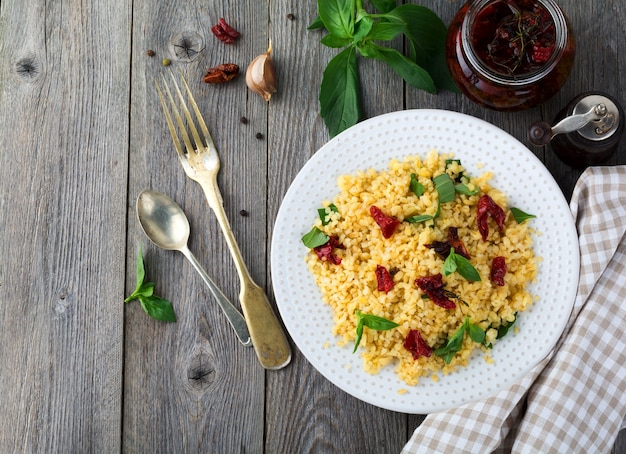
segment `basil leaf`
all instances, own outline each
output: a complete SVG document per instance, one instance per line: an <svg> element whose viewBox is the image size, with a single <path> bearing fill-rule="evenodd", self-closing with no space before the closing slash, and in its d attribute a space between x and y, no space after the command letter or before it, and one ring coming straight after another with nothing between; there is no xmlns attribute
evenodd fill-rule
<svg viewBox="0 0 626 454"><path fill-rule="evenodd" d="M143 283L139 289L135 291L134 295L151 296L152 296L154 291L155 283L153 282L149 282L147 283Z"/></svg>
<svg viewBox="0 0 626 454"><path fill-rule="evenodd" d="M354 18L356 6L354 0L318 0L318 10L319 16L325 27L330 33L340 38L351 38L354 33Z"/></svg>
<svg viewBox="0 0 626 454"><path fill-rule="evenodd" d="M419 182L415 174L413 172L410 177L410 190L418 197L420 197L425 192L425 188L424 185Z"/></svg>
<svg viewBox="0 0 626 454"><path fill-rule="evenodd" d="M483 330L478 326L471 323L468 323L467 328L468 333L471 339L475 342L481 344L484 342L486 335L485 331Z"/></svg>
<svg viewBox="0 0 626 454"><path fill-rule="evenodd" d="M433 179L439 198L439 203L444 203L452 201L455 199L455 190L454 185L450 177L446 172L442 174L437 176Z"/></svg>
<svg viewBox="0 0 626 454"><path fill-rule="evenodd" d="M356 124L361 115L361 110L359 97L360 85L355 48L351 46L340 53L330 61L324 72L319 94L320 108L320 113L325 122L331 137Z"/></svg>
<svg viewBox="0 0 626 454"><path fill-rule="evenodd" d="M132 294L123 301L126 303L138 298L145 312L153 318L173 322L177 321L172 305L169 301L155 295L154 292L155 283L151 282L144 283L145 275L145 267L143 259L142 250L140 245L137 261L136 273L137 275L137 284L136 288Z"/></svg>
<svg viewBox="0 0 626 454"><path fill-rule="evenodd" d="M352 353L355 353L358 348L359 345L362 338L364 323L362 318L358 318L357 326L356 331L356 336L354 348Z"/></svg>
<svg viewBox="0 0 626 454"><path fill-rule="evenodd" d="M445 346L435 350L435 355L441 357L448 365L454 357L457 352L461 349L465 332L467 328L468 322L468 317L466 317L465 321L455 332L448 340Z"/></svg>
<svg viewBox="0 0 626 454"><path fill-rule="evenodd" d="M460 166L462 166L461 160L459 159L446 159L445 162L445 168L448 169L448 167L452 164L456 164Z"/></svg>
<svg viewBox="0 0 626 454"><path fill-rule="evenodd" d="M361 316L365 326L371 329L382 331L392 329L400 325L385 318L369 314L361 314Z"/></svg>
<svg viewBox="0 0 626 454"><path fill-rule="evenodd" d="M454 247L451 247L449 254L445 260L443 266L442 271L444 276L448 276L457 270L457 263L456 258L457 256L454 251Z"/></svg>
<svg viewBox="0 0 626 454"><path fill-rule="evenodd" d="M136 292L139 290L144 281L145 277L145 268L142 251L142 246L140 245L138 254L136 262L136 281L137 283L135 291Z"/></svg>
<svg viewBox="0 0 626 454"><path fill-rule="evenodd" d="M355 312L357 316L357 322L355 346L352 353L356 352L363 334L363 327L365 326L371 329L382 331L392 329L400 325L385 318L370 314L363 314L360 310L356 309Z"/></svg>
<svg viewBox="0 0 626 454"><path fill-rule="evenodd" d="M140 295L139 298L141 305L145 312L154 319L171 322L176 322L176 317L172 305L169 301L154 295L150 296L146 296Z"/></svg>
<svg viewBox="0 0 626 454"><path fill-rule="evenodd" d="M510 210L514 218L517 222L519 224L529 219L536 218L536 216L532 214L525 213L525 212L517 208L511 206Z"/></svg>
<svg viewBox="0 0 626 454"><path fill-rule="evenodd" d="M329 215L327 211L328 208L331 212L338 213L338 209L333 203L329 204L327 208L319 208L318 210L318 214L320 219L323 226L326 226L330 222Z"/></svg>
<svg viewBox="0 0 626 454"><path fill-rule="evenodd" d="M402 32L404 28L404 24L399 23L385 22L379 22L375 22L367 37L372 40L389 41L394 39L398 34Z"/></svg>
<svg viewBox="0 0 626 454"><path fill-rule="evenodd" d="M328 34L321 39L321 43L331 48L342 48L347 46L351 44L352 40L351 38L345 38L339 37L333 34Z"/></svg>
<svg viewBox="0 0 626 454"><path fill-rule="evenodd" d="M372 18L368 16L363 16L357 23L355 29L356 30L352 41L356 44L357 43L366 36L368 35L373 26L374 22Z"/></svg>
<svg viewBox="0 0 626 454"><path fill-rule="evenodd" d="M404 219L405 222L412 223L419 223L434 219L433 215L423 214L421 215L417 215L409 217Z"/></svg>
<svg viewBox="0 0 626 454"><path fill-rule="evenodd" d="M304 235L301 239L305 246L311 249L326 244L330 239L330 237L316 227L313 227L308 233Z"/></svg>
<svg viewBox="0 0 626 454"><path fill-rule="evenodd" d="M150 283L144 285L145 273L145 268L142 251L142 247L140 244L136 263L136 285L135 289L130 296L128 296L123 302L129 302L135 299L137 299L138 295L142 293L142 287L145 285L149 287Z"/></svg>
<svg viewBox="0 0 626 454"><path fill-rule="evenodd" d="M325 29L325 28L324 24L319 16L319 14L314 20L307 28L307 30Z"/></svg>
<svg viewBox="0 0 626 454"><path fill-rule="evenodd" d="M401 77L409 84L419 89L432 93L436 93L436 87L430 74L423 68L400 53L396 49L373 45L375 50L371 57L384 61Z"/></svg>
<svg viewBox="0 0 626 454"><path fill-rule="evenodd" d="M460 255L455 254L456 270L459 274L467 280L471 282L477 282L481 281L480 275L474 266L464 257Z"/></svg>
<svg viewBox="0 0 626 454"><path fill-rule="evenodd" d="M445 44L447 33L447 27L434 11L420 5L406 4L397 7L383 16L388 20L403 24L403 31L409 42L409 57L418 65L426 69L436 83L437 88L459 92L449 72L445 59Z"/></svg>
<svg viewBox="0 0 626 454"><path fill-rule="evenodd" d="M479 190L480 189L476 188L472 190L470 190L468 186L462 183L459 183L454 186L456 192L464 195L471 196L478 194Z"/></svg>
<svg viewBox="0 0 626 454"><path fill-rule="evenodd" d="M387 13L395 8L396 4L396 0L370 0L370 3L381 13Z"/></svg>
<svg viewBox="0 0 626 454"><path fill-rule="evenodd" d="M509 329L513 326L516 321L517 317L517 313L515 319L511 322L507 323L503 323L498 329L498 333L495 339L499 339L503 337L508 333Z"/></svg>

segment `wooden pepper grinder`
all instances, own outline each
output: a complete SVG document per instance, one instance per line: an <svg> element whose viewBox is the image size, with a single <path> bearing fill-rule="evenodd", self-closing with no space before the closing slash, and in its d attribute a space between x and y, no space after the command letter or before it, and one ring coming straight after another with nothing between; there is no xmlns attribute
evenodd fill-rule
<svg viewBox="0 0 626 454"><path fill-rule="evenodd" d="M614 98L604 93L596 92L587 92L576 97L556 116L553 127L545 122L534 123L529 129L529 139L534 145L543 146L550 143L556 155L563 161L571 166L579 168L598 164L608 159L616 150L624 129L624 111Z"/></svg>

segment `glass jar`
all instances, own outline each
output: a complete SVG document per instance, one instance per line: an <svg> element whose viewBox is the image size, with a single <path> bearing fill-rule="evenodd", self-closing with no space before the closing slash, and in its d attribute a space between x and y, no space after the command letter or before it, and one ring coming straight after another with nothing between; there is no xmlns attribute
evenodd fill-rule
<svg viewBox="0 0 626 454"><path fill-rule="evenodd" d="M544 102L560 90L569 75L574 61L575 41L567 19L554 0L470 0L457 12L449 27L446 44L446 60L452 76L459 89L471 100L488 108L506 111L518 111L534 107Z"/></svg>

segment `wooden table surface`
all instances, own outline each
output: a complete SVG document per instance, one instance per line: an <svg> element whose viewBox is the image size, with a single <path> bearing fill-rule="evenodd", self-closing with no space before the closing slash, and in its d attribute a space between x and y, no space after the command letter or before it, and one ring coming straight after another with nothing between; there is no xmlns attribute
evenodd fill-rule
<svg viewBox="0 0 626 454"><path fill-rule="evenodd" d="M185 209L192 227L190 247L228 297L236 302L240 284L225 243L200 187L185 176L178 161L158 103L153 81L164 70L160 60L167 58L188 77L221 154L222 168L219 178L226 211L250 272L273 299L269 259L273 226L283 196L301 166L330 138L319 114L318 93L322 70L335 52L319 44L320 32L306 30L317 14L315 1L143 1L113 0L105 2L0 0L0 285L0 452L88 453L159 452L275 452L398 453L423 416L394 413L356 400L324 379L295 348L291 365L279 371L264 371L257 361L254 351L240 346L202 281L181 254L156 249L143 235L135 215L135 199L143 188L165 192ZM626 9L622 0L587 1L559 0L576 31L578 47L574 69L562 91L540 108L520 113L503 113L483 109L456 93L430 95L407 86L382 63L360 60L365 116L412 108L440 108L466 113L491 122L526 143L548 167L568 199L580 172L559 161L550 149L533 148L526 139L527 126L541 118L550 121L573 96L588 90L604 90L626 105L624 44L626 32ZM254 56L265 51L271 38L280 89L268 104L248 90L242 76L227 84L212 87L200 81L207 67L231 61L244 69ZM135 260L142 245L149 279L156 282L156 292L174 303L178 317L176 324L157 322L146 316L137 302L123 303L135 287ZM179 60L172 49L181 32L200 36L206 47L191 63ZM243 34L235 45L223 45L209 30L222 16ZM418 2L433 9L447 24L463 2L459 0ZM608 164L626 164L626 140L622 143ZM626 435L623 430L613 450L626 453Z"/></svg>

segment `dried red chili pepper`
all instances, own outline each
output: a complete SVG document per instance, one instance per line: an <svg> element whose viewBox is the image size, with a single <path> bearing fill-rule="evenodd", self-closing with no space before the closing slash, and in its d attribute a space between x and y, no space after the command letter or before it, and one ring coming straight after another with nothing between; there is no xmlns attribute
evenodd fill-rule
<svg viewBox="0 0 626 454"><path fill-rule="evenodd" d="M375 206L370 206L370 213L373 218L379 226L382 232L383 237L387 239L391 237L400 223L398 220L391 216L384 214L380 209Z"/></svg>
<svg viewBox="0 0 626 454"><path fill-rule="evenodd" d="M378 264L376 267L375 273L377 280L377 287L378 291L383 291L387 294L393 288L395 284L391 275L386 268Z"/></svg>
<svg viewBox="0 0 626 454"><path fill-rule="evenodd" d="M225 21L224 18L220 18L217 24L211 27L211 30L214 35L223 42L229 44L233 44L240 35L240 34Z"/></svg>
<svg viewBox="0 0 626 454"><path fill-rule="evenodd" d="M504 277L507 271L506 261L504 257L498 256L493 259L490 274L490 279L495 283L500 286L504 286L505 285L504 281Z"/></svg>
<svg viewBox="0 0 626 454"><path fill-rule="evenodd" d="M488 217L491 216L498 226L501 233L504 227L504 222L506 215L502 208L498 206L495 202L489 195L485 194L478 200L477 215L478 230L481 234L483 241L486 241L489 232L488 221Z"/></svg>
<svg viewBox="0 0 626 454"><path fill-rule="evenodd" d="M417 330L410 330L407 336L404 341L403 345L405 349L411 352L415 361L421 356L430 357L432 353L432 349L423 339L420 332Z"/></svg>
<svg viewBox="0 0 626 454"><path fill-rule="evenodd" d="M439 273L435 275L419 278L415 280L415 284L437 305L446 309L456 309L456 304L447 297L443 285L442 275Z"/></svg>
<svg viewBox="0 0 626 454"><path fill-rule="evenodd" d="M328 242L323 245L316 247L313 249L316 254L320 260L324 260L339 266L341 262L341 258L334 254L334 248L342 249L346 248L338 241L338 237L335 236L331 236Z"/></svg>
<svg viewBox="0 0 626 454"><path fill-rule="evenodd" d="M228 82L234 78L239 74L239 66L230 62L225 64L221 64L214 67L208 69L203 79L204 83L210 83L215 84Z"/></svg>

